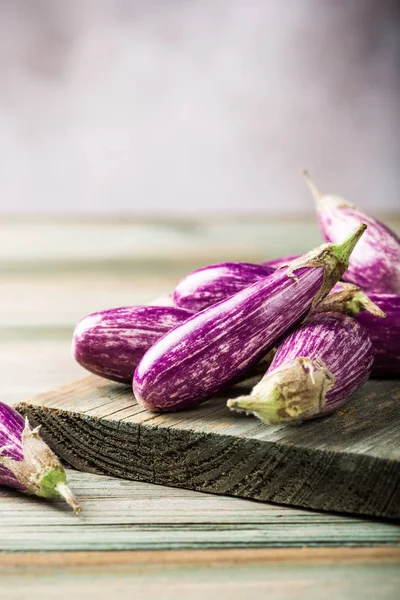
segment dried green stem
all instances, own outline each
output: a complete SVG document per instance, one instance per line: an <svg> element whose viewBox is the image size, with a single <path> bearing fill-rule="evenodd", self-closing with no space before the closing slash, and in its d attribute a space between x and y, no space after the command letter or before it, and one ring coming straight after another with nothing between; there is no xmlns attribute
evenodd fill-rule
<svg viewBox="0 0 400 600"><path fill-rule="evenodd" d="M81 507L69 488L64 482L59 482L55 487L55 491L62 497L65 499L69 506L74 510L75 514L78 514L82 511Z"/></svg>
<svg viewBox="0 0 400 600"><path fill-rule="evenodd" d="M318 208L320 204L323 197L322 193L320 191L312 179L308 171L309 170L304 169L303 171L303 175L306 182L315 201L316 205L317 209Z"/></svg>

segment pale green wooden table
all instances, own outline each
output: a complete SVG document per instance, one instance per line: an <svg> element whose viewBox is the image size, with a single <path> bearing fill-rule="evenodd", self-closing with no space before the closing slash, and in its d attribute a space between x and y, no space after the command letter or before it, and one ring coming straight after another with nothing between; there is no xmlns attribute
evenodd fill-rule
<svg viewBox="0 0 400 600"><path fill-rule="evenodd" d="M118 587L119 592L133 589L149 598L205 597L247 598L268 595L271 599L291 597L301 598L395 598L399 586L400 526L392 523L319 513L85 474L71 471L70 481L82 501L84 512L78 520L60 503L48 504L4 489L0 490L0 583L4 597L13 598L51 598L56 587L59 598L80 594L85 598L107 598ZM70 340L74 323L86 313L114 306L143 303L169 292L184 273L203 264L225 260L259 261L276 255L300 253L321 242L314 221L179 223L100 223L2 219L0 223L0 330L1 400L11 404L84 375L84 371L70 358ZM400 219L390 221L391 226L400 231Z"/></svg>

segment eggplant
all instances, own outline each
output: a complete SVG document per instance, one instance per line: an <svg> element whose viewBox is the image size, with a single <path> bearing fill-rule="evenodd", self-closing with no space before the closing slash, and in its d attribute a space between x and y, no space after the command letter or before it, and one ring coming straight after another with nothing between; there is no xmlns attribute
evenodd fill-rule
<svg viewBox="0 0 400 600"><path fill-rule="evenodd" d="M72 354L76 361L87 370L102 377L115 381L131 385L134 372L137 365L144 354L153 344L169 330L185 321L192 314L187 311L175 307L147 305L149 306L120 307L93 313L82 319L77 325L73 335Z"/></svg>
<svg viewBox="0 0 400 600"><path fill-rule="evenodd" d="M194 312L198 312L222 300L226 299L245 288L262 279L272 274L275 269L256 264L241 262L226 262L211 265L201 268L189 274L179 282L173 293L173 301L176 306Z"/></svg>
<svg viewBox="0 0 400 600"><path fill-rule="evenodd" d="M304 175L307 183L315 200L320 227L325 241L335 243L344 237L360 223L364 221L368 226L366 233L352 255L349 263L349 267L344 276L345 280L357 285L367 292L400 294L400 239L394 232L378 220L367 215L342 198L331 195L322 195L311 179L309 173L305 170Z"/></svg>
<svg viewBox="0 0 400 600"><path fill-rule="evenodd" d="M365 313L360 314L356 317L358 321L366 327L371 338L374 351L374 361L372 373L372 377L396 377L400 378L400 295L390 294L371 294L370 299L386 314L386 318L382 320L371 314Z"/></svg>
<svg viewBox="0 0 400 600"><path fill-rule="evenodd" d="M77 514L82 509L67 485L65 472L57 457L41 438L39 434L39 427L31 429L29 422L10 406L0 402L0 485L10 487L26 493L48 498L63 497Z"/></svg>
<svg viewBox="0 0 400 600"><path fill-rule="evenodd" d="M286 337L279 346L270 367L263 378L248 395L228 400L227 404L229 408L253 414L266 423L294 423L326 415L336 410L350 399L351 395L369 378L374 358L371 339L366 328L351 317L338 313L322 313L312 315L301 325Z"/></svg>
<svg viewBox="0 0 400 600"><path fill-rule="evenodd" d="M133 378L133 390L137 400L146 408L158 411L173 411L199 403L240 377L251 365L255 364L270 350L284 333L307 315L341 277L347 266L349 256L366 227L362 223L342 245L325 244L291 263L289 267L279 270L230 297L196 314L168 333L152 346L139 363Z"/></svg>
<svg viewBox="0 0 400 600"><path fill-rule="evenodd" d="M177 286L172 297L175 304L193 312L199 312L220 301L228 298L239 291L272 274L276 269L263 267L257 264L238 262L213 264L188 274ZM359 288L353 284L338 282L318 307L319 312L336 311L356 316L361 310L366 310L377 316L381 317L385 314L370 301L367 295ZM284 267L282 262L279 268Z"/></svg>
<svg viewBox="0 0 400 600"><path fill-rule="evenodd" d="M287 265L294 260L298 259L301 255L290 255L292 256L280 257L262 262L262 265L268 267L276 269L276 268L280 268Z"/></svg>

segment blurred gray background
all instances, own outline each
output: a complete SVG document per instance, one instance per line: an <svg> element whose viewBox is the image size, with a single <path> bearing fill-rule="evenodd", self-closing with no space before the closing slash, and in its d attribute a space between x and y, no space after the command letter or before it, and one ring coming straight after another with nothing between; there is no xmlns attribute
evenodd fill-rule
<svg viewBox="0 0 400 600"><path fill-rule="evenodd" d="M160 216L229 214L298 215L312 212L312 204L300 172L306 166L324 191L338 193L368 210L388 214L400 211L400 3L396 1L350 0L0 0L0 212L4 214L78 214Z"/></svg>

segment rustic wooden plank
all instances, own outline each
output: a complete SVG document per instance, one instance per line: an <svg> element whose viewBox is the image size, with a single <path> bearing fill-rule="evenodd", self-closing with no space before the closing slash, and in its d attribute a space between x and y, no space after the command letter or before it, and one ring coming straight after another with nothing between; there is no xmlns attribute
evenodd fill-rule
<svg viewBox="0 0 400 600"><path fill-rule="evenodd" d="M179 548L194 549L205 548L261 548L298 547L321 545L327 547L400 546L400 526L391 523L325 513L319 514L308 511L235 498L223 497L176 488L130 481L69 470L68 475L70 485L82 503L83 511L78 519L61 500L52 502L27 497L12 490L2 490L0 496L0 552L19 552L170 549Z"/></svg>
<svg viewBox="0 0 400 600"><path fill-rule="evenodd" d="M119 561L120 553L114 553L108 562L92 563L85 554L80 556L81 564L67 560L69 556L64 554L65 563L54 566L50 557L47 566L44 559L41 563L25 564L20 568L0 564L0 576L2 575L2 592L9 600L19 600L28 596L33 600L49 600L53 598L56 589L57 599L66 600L72 597L96 600L108 599L116 594L131 597L133 589L136 596L152 600L162 598L166 600L187 599L200 600L206 597L213 599L243 600L250 597L257 598L267 597L271 600L285 600L291 596L299 600L328 600L333 597L343 600L375 600L379 598L386 600L395 600L398 596L400 574L397 563L390 559L347 564L340 560L335 564L326 564L313 560L299 562L270 562L266 560L250 561L214 561L215 553L208 554L199 562L172 562L174 558L165 560L165 554L151 557L150 561L130 558L129 562Z"/></svg>
<svg viewBox="0 0 400 600"><path fill-rule="evenodd" d="M0 354L1 376L0 401L12 405L44 390L64 384L87 373L71 358L71 333L64 339L39 339L9 339L3 336L0 340Z"/></svg>
<svg viewBox="0 0 400 600"><path fill-rule="evenodd" d="M191 410L169 415L154 414L137 406L129 386L119 386L92 376L36 397L17 406L35 425L41 424L44 438L68 463L81 470L197 490L320 509L400 519L400 432L398 425L400 414L400 389L397 381L369 381L344 409L326 419L307 423L300 426L270 426L228 411L225 407L226 397L212 399Z"/></svg>

